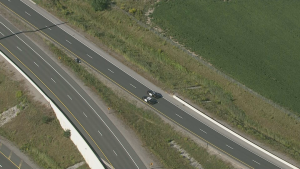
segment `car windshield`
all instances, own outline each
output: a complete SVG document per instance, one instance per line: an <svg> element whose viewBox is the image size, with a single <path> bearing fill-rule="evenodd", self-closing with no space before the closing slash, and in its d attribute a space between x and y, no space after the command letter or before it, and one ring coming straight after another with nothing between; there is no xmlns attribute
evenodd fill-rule
<svg viewBox="0 0 300 169"><path fill-rule="evenodd" d="M148 102L150 99L151 101L151 97L147 97Z"/></svg>

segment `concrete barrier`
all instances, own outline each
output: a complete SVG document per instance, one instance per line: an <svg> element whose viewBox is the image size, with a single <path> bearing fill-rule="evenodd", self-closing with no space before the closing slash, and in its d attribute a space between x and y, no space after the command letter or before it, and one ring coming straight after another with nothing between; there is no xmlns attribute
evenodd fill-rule
<svg viewBox="0 0 300 169"><path fill-rule="evenodd" d="M272 154L265 150L253 143L241 136L229 129L224 126L211 118L198 110L178 97L175 95L173 95L173 99L174 98L181 103L194 111L205 118L219 127L223 129L227 132L242 140L243 141L262 152L286 165L293 169L300 169L287 162Z"/></svg>
<svg viewBox="0 0 300 169"><path fill-rule="evenodd" d="M59 120L60 124L64 130L70 130L71 134L70 138L77 147L80 152L91 169L104 169L104 167L100 161L94 153L89 146L81 136L79 133L72 124L65 116L60 110L51 100L51 99L46 96L42 91L25 73L16 65L4 54L0 51L0 55L1 55L12 65L32 84L43 96L50 104L55 113L58 120Z"/></svg>

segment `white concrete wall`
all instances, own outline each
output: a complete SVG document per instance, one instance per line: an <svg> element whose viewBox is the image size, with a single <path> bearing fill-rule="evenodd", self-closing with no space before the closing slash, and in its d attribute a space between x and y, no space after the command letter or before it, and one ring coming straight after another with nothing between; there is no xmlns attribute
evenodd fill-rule
<svg viewBox="0 0 300 169"><path fill-rule="evenodd" d="M71 132L71 136L70 138L77 147L80 152L91 169L104 169L104 167L97 157L79 133L73 126L65 116L52 101L48 98L32 80L28 77L27 77L25 73L20 69L5 55L0 51L0 55L2 56L12 65L32 84L43 96L50 104L54 111L60 123L60 124L64 130L70 130Z"/></svg>

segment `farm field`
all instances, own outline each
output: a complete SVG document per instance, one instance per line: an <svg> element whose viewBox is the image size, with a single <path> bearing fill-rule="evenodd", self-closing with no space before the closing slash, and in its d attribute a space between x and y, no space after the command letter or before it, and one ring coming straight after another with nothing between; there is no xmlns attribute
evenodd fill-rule
<svg viewBox="0 0 300 169"><path fill-rule="evenodd" d="M233 0L226 2L219 0L182 0L170 1L162 0L155 9L153 15L153 22L164 30L182 44L192 51L196 53L216 67L253 90L283 106L288 109L300 115L300 99L299 95L300 91L300 79L296 76L300 70L300 50L299 46L300 42L300 19L299 21L300 11L298 8L300 1L279 1L261 0L243 1Z"/></svg>

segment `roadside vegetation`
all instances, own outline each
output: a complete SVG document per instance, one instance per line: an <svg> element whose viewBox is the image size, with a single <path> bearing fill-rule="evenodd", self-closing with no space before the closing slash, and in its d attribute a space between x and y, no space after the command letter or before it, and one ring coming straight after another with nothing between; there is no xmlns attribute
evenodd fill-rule
<svg viewBox="0 0 300 169"><path fill-rule="evenodd" d="M108 87L100 81L85 68L74 61L71 57L67 56L64 52L48 41L47 42L51 50L57 57L61 57L60 61L65 65L71 68L82 81L101 97L101 98L112 110L115 114L134 130L137 135L142 141L147 149L157 156L163 165L163 168L193 168L189 161L181 156L179 152L174 148L170 146L170 142L174 140L175 142L180 143L180 146L184 149L205 168L225 168L223 169L234 168L229 164L224 162L214 155L210 155L205 148L199 147L196 143L177 132L168 124L166 123L157 115L148 110L138 107L130 102L125 98L118 95L110 88Z"/></svg>
<svg viewBox="0 0 300 169"><path fill-rule="evenodd" d="M73 28L83 33L89 39L103 47L103 44L124 57L113 55L118 59L160 87L169 92L177 93L187 98L199 106L208 110L210 115L217 119L224 121L235 128L253 138L265 144L270 146L272 150L279 150L300 162L300 136L296 129L300 127L299 121L275 108L269 104L211 70L196 61L184 52L158 37L152 32L138 25L135 20L123 13L127 12L143 21L147 20L143 16L153 1L145 1L145 4L131 0L127 1L118 2L115 4L121 8L113 7L105 11L94 12L91 5L91 1L87 0L67 0L69 1L34 0L40 5L56 16L69 23ZM198 88L191 89L189 88L197 85ZM281 92L279 89L275 92ZM292 96L298 92L294 92Z"/></svg>
<svg viewBox="0 0 300 169"><path fill-rule="evenodd" d="M3 70L3 63L0 63L0 113L12 107L17 106L21 110L16 117L9 122L0 127L0 135L11 141L22 151L26 154L38 165L43 168L64 169L84 160L83 158L71 140L63 136L64 132L55 116L54 112L49 108L33 100L32 96L28 95L28 92L22 87L20 82L12 81L9 77L12 75ZM85 169L89 169L88 168L85 163Z"/></svg>

